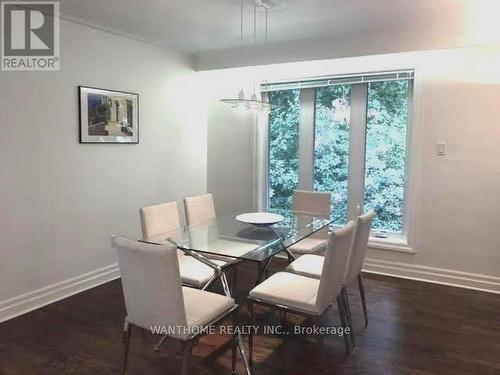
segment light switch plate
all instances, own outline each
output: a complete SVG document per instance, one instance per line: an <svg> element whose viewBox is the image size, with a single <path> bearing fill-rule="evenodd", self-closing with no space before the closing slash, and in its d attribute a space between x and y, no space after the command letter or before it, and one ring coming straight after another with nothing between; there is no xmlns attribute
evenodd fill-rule
<svg viewBox="0 0 500 375"><path fill-rule="evenodd" d="M436 155L440 156L444 156L446 153L446 143L444 142L438 142L436 145Z"/></svg>

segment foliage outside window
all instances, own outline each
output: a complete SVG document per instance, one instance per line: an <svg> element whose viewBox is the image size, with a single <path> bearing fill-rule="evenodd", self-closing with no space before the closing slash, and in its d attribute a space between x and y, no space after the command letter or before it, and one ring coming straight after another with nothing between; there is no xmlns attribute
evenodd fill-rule
<svg viewBox="0 0 500 375"><path fill-rule="evenodd" d="M384 230L394 232L401 232L403 228L403 222L405 187L406 143L406 131L408 116L408 80L369 83L368 94L367 125L366 129L365 208L373 208L377 214L373 224L374 229Z"/></svg>
<svg viewBox="0 0 500 375"><path fill-rule="evenodd" d="M306 152L312 152L314 157L312 189L319 191L327 191L332 193L332 218L334 223L341 224L347 222L350 191L348 184L350 173L362 173L365 179L364 201L358 204L364 211L373 208L377 214L373 225L373 229L401 233L404 229L404 222L407 130L409 101L411 90L411 80L390 80L357 84L366 85L364 98L352 102L351 94L354 84L343 84L314 88L314 119L310 119L314 127L314 148ZM268 93L272 108L269 120L269 200L271 208L284 209L291 209L293 190L297 188L299 177L299 128L301 97L301 89L273 91ZM366 112L366 123L360 125L365 129L365 150L350 150L351 124L351 114L354 110ZM349 161L349 152L365 153L364 170L354 170Z"/></svg>
<svg viewBox="0 0 500 375"><path fill-rule="evenodd" d="M299 103L300 90L288 90L284 91L277 91L269 93L269 98L272 108L269 119L269 199L271 208L280 209L291 209L293 192L297 187L298 181L299 141L298 143L300 110Z"/></svg>
<svg viewBox="0 0 500 375"><path fill-rule="evenodd" d="M314 158L314 191L332 192L332 219L335 224L341 224L347 222L348 210L348 175L350 104L350 85L338 85L316 89L315 96L315 121Z"/></svg>

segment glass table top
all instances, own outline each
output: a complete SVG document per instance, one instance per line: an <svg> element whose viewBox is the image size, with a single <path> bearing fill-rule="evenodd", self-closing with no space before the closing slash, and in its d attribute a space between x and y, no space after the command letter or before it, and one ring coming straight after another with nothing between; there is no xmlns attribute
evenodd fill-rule
<svg viewBox="0 0 500 375"><path fill-rule="evenodd" d="M167 232L143 239L142 241L155 244L163 244L172 243L180 249L196 252L207 257L219 256L258 262L262 262L266 260L303 239L315 233L331 224L331 218L311 215L306 213L280 210L267 210L263 212L271 212L283 215L285 219L280 223L269 226L256 226L240 222L236 218L238 214L259 211L248 209L216 217L207 222L183 227L171 232Z"/></svg>

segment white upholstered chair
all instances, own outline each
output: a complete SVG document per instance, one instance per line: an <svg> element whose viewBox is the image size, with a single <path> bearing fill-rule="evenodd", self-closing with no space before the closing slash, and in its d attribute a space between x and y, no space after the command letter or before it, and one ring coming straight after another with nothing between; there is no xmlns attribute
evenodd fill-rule
<svg viewBox="0 0 500 375"><path fill-rule="evenodd" d="M179 229L180 225L177 204L176 202L168 202L166 203L140 208L140 214L142 233L144 239L165 233L173 232ZM214 269L186 254L181 250L177 250L177 254L179 263L181 278L184 285L200 288L206 288L208 284L215 280L215 273ZM224 266L226 263L220 260L214 260L213 262L220 266Z"/></svg>
<svg viewBox="0 0 500 375"><path fill-rule="evenodd" d="M211 193L202 195L184 198L184 205L186 220L187 225L192 225L208 221L216 217L215 211L213 195Z"/></svg>
<svg viewBox="0 0 500 375"><path fill-rule="evenodd" d="M187 225L194 225L206 222L208 222L216 217L215 207L213 195L210 193L184 198L184 206L186 221ZM211 255L211 258L215 260L224 261L227 263L227 269L231 268L232 274L231 289L234 296L237 292L238 273L237 268L239 263L235 258ZM248 248L241 247L242 243L236 243L232 244L228 241L220 241L222 251L224 247L231 246L240 247L240 253L243 254L249 251ZM233 247L231 253L238 253L238 249ZM217 228L212 224L211 229Z"/></svg>
<svg viewBox="0 0 500 375"><path fill-rule="evenodd" d="M331 214L331 194L327 192L319 192L294 190L293 194L293 210L307 215L330 216ZM289 250L295 255L311 254L323 252L326 248L327 244L328 228L325 228L289 247Z"/></svg>
<svg viewBox="0 0 500 375"><path fill-rule="evenodd" d="M355 224L352 220L345 226L330 233L327 249L325 255L325 260L320 279L311 278L287 272L279 272L273 275L250 291L248 298L249 311L251 315L253 324L255 324L254 304L259 304L275 308L285 312L289 311L307 316L311 316L317 319L336 301L338 306L342 327L347 328L346 306L341 296L341 290L347 265L355 228ZM252 363L252 356L253 338L250 334L249 340L250 363ZM348 335L344 335L347 350L350 351Z"/></svg>
<svg viewBox="0 0 500 375"><path fill-rule="evenodd" d="M368 324L367 310L365 293L362 275L362 268L371 229L372 222L376 212L372 210L356 218L356 228L353 242L350 254L348 266L344 281L344 287L352 285L357 281L360 293L365 320L365 324ZM301 257L290 264L285 270L299 275L320 279L321 275L324 266L325 258L318 255L309 254ZM343 288L343 295L348 305L348 300L345 288ZM349 317L350 319L350 312L348 309Z"/></svg>
<svg viewBox="0 0 500 375"><path fill-rule="evenodd" d="M368 324L368 320L366 298L362 274L362 269L371 230L372 223L375 216L375 211L371 210L363 215L362 215L357 218L357 226L350 257L349 264L344 284L346 287L353 284L357 281L362 303L363 311L365 319L365 324ZM347 294L344 288L345 297L347 300Z"/></svg>
<svg viewBox="0 0 500 375"><path fill-rule="evenodd" d="M186 372L188 358L194 341L204 333L203 328L217 323L234 313L238 307L231 298L217 294L186 287L182 287L176 248L171 245L154 245L114 236L112 240L112 246L117 252L127 316L124 325L124 341L123 374L126 370L132 327L134 326L149 330L153 333L153 328L161 335L159 331L168 332L167 336L183 342L182 359L182 375ZM233 372L235 367L235 358L237 345L241 343L240 335L235 335L233 343ZM242 350L245 363L246 359Z"/></svg>

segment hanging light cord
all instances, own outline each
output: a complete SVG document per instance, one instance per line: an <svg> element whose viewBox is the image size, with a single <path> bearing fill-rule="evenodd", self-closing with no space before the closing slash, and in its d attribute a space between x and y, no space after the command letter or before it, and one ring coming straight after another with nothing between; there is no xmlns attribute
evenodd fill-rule
<svg viewBox="0 0 500 375"><path fill-rule="evenodd" d="M253 94L250 99L246 99L243 88L241 88L237 98L219 99L223 102L229 104L234 108L240 108L243 106L247 109L254 111L270 111L270 106L268 100L258 99L256 93L257 82L254 77ZM254 4L253 15L253 44L252 46L255 50L257 43L257 5L256 0L253 0ZM243 24L244 20L243 4L244 0L240 0L240 40L241 48L245 47L244 46ZM268 10L265 6L265 43L268 43ZM257 57L254 50L253 65L257 65Z"/></svg>
<svg viewBox="0 0 500 375"><path fill-rule="evenodd" d="M268 42L268 10L269 9L265 8L265 44L269 43Z"/></svg>
<svg viewBox="0 0 500 375"><path fill-rule="evenodd" d="M257 6L255 2L254 3L253 20L253 31L254 35L253 42L254 46L256 43L256 12Z"/></svg>
<svg viewBox="0 0 500 375"><path fill-rule="evenodd" d="M256 22L257 9L257 5L255 1L256 0L254 0L253 19L253 44L254 50L255 50L256 44L256 28L257 20ZM257 98L256 97L256 83L255 78L254 76L253 89L253 99ZM254 66L257 65L257 59L255 51L254 51Z"/></svg>

